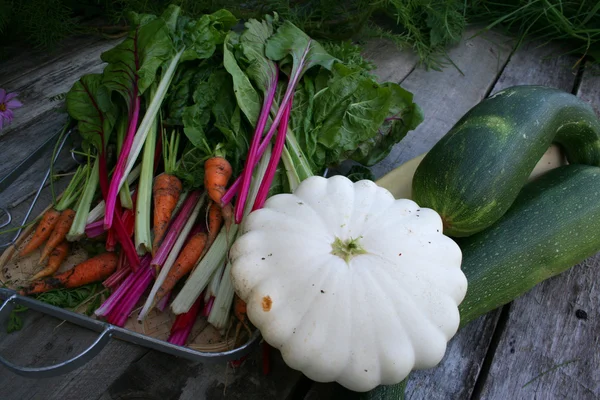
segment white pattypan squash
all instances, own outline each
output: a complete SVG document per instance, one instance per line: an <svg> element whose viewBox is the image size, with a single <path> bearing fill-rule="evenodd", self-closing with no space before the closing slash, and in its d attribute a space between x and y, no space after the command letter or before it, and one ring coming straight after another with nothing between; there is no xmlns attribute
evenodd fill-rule
<svg viewBox="0 0 600 400"><path fill-rule="evenodd" d="M232 277L236 292L247 304L248 317L269 344L280 350L286 364L318 382L336 381L353 391L368 391L381 384L394 384L403 380L411 370L433 367L443 359L448 340L457 332L459 324L458 305L466 295L467 281L461 270L462 253L456 243L442 234L442 220L432 209L420 208L413 200L396 200L387 190L366 179L355 183L342 176L327 178L314 176L304 180L293 194L279 194L268 199L263 209L252 212L246 220L242 234L231 247Z"/></svg>

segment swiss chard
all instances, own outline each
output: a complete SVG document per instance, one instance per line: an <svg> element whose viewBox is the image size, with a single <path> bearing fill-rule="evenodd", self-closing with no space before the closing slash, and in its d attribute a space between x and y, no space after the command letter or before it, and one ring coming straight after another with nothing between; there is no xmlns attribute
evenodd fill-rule
<svg viewBox="0 0 600 400"><path fill-rule="evenodd" d="M174 50L166 23L163 19L148 15L140 15L132 12L130 22L134 27L126 39L114 48L103 53L100 58L108 63L103 72L103 85L108 89L119 94L126 104L128 112L127 132L122 142L116 167L110 185L107 196L107 212L105 216L105 228L110 228L112 221L117 194L121 188L119 181L123 175L137 129L141 105L141 97L148 87L155 81L158 68L166 61L173 56Z"/></svg>
<svg viewBox="0 0 600 400"><path fill-rule="evenodd" d="M127 177L138 157L153 123L162 106L176 71L180 63L195 60L209 58L213 55L218 45L223 42L226 32L235 24L236 20L231 13L225 10L221 10L211 14L204 15L196 20L180 15L180 8L171 4L159 19L163 21L164 25L168 30L174 49L173 56L161 66L161 73L156 93L148 103L146 111L134 137L130 152L128 152L124 168L115 173L111 187L112 191L106 202L106 210L104 222L106 228L111 227L117 193L125 182Z"/></svg>
<svg viewBox="0 0 600 400"><path fill-rule="evenodd" d="M239 103L247 118L252 122L257 121L241 177L238 199L235 210L238 223L241 219L241 214L244 209L248 194L252 172L257 160L259 147L263 133L266 127L277 88L279 73L278 65L264 55L266 42L273 33L273 26L271 18L261 22L252 19L245 24L246 29L240 38L240 47L245 59L249 63L245 74L238 65L226 40L224 51L224 64L228 71L232 75L236 89L235 93ZM257 94L247 78L246 73L263 92L263 100L262 107L260 107ZM233 33L227 37L232 38Z"/></svg>
<svg viewBox="0 0 600 400"><path fill-rule="evenodd" d="M108 192L108 171L106 159L106 148L109 137L113 130L116 118L116 108L110 100L109 92L102 83L102 74L89 74L81 77L71 88L66 97L67 110L71 117L78 121L78 129L86 147L96 147L98 160L98 175L90 174L90 179L86 184L85 194L92 190L88 185L95 186L95 175L98 178L102 195L105 199ZM136 267L139 263L139 259L121 221L118 217L114 232L118 237L131 265ZM88 202L80 202L84 207ZM78 223L84 223L81 219Z"/></svg>

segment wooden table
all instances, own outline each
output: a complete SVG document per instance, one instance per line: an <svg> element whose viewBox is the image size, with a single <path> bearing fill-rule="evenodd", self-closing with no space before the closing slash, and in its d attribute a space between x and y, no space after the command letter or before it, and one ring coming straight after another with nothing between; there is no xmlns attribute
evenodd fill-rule
<svg viewBox="0 0 600 400"><path fill-rule="evenodd" d="M557 277L548 280L511 304L476 320L458 333L450 343L445 357L437 368L412 373L407 388L408 399L598 399L600 393L600 259L600 253ZM464 113L488 95L512 85L538 84L556 87L575 94L591 103L600 115L600 69L592 67L554 45L539 48L537 43L527 43L517 48L515 40L494 32L473 36L478 30L470 29L459 44L447 54L457 67L449 66L441 72L423 70L410 50L399 50L384 40L375 40L366 44L364 53L378 65L377 73L381 80L398 82L415 94L415 101L424 109L425 121L393 150L390 156L372 169L378 177L406 161L430 149ZM315 384L283 364L279 354L273 354L273 372L268 376L262 375L258 350L235 372L224 364L193 363L127 343L114 340L97 357L80 369L60 377L38 380L22 378L0 368L0 390L2 399L251 399L328 399L349 394L336 384ZM37 145L54 133L65 119L64 113L56 112L63 102L52 97L67 91L81 74L101 71L99 53L115 45L114 41L83 37L69 41L60 51L50 54L24 54L0 65L0 87L19 93L24 106L17 111L12 125L0 133L0 147L4 155L0 168L0 179ZM27 312L22 332L7 335L1 328L0 353L14 362L30 366L45 365L69 358L90 344L96 334L40 314ZM48 164L49 156L48 151L0 195L0 206L8 207L16 220L20 221L33 192ZM39 212L50 199L47 189L34 212ZM72 160L60 160L58 169L67 170L72 167Z"/></svg>

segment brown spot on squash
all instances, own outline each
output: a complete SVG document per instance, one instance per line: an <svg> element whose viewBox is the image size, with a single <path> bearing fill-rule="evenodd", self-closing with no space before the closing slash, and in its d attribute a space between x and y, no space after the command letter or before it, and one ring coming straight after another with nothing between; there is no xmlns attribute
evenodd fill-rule
<svg viewBox="0 0 600 400"><path fill-rule="evenodd" d="M265 296L264 296L262 300L262 305L263 311L268 312L271 310L272 304L272 300L269 295Z"/></svg>

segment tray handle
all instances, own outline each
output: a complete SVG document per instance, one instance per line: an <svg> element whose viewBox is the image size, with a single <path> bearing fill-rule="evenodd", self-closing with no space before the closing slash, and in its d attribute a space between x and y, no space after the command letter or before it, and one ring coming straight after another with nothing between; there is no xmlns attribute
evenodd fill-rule
<svg viewBox="0 0 600 400"><path fill-rule="evenodd" d="M94 342L89 347L79 354L72 358L54 365L39 367L29 367L19 366L9 361L0 354L0 363L15 374L30 378L42 378L53 377L70 372L84 365L98 354L110 340L113 332L113 330L110 325L106 325ZM9 314L17 303L21 303L18 295L13 295L6 299L0 308L0 320L4 320L8 318ZM26 305L31 306L31 304Z"/></svg>

